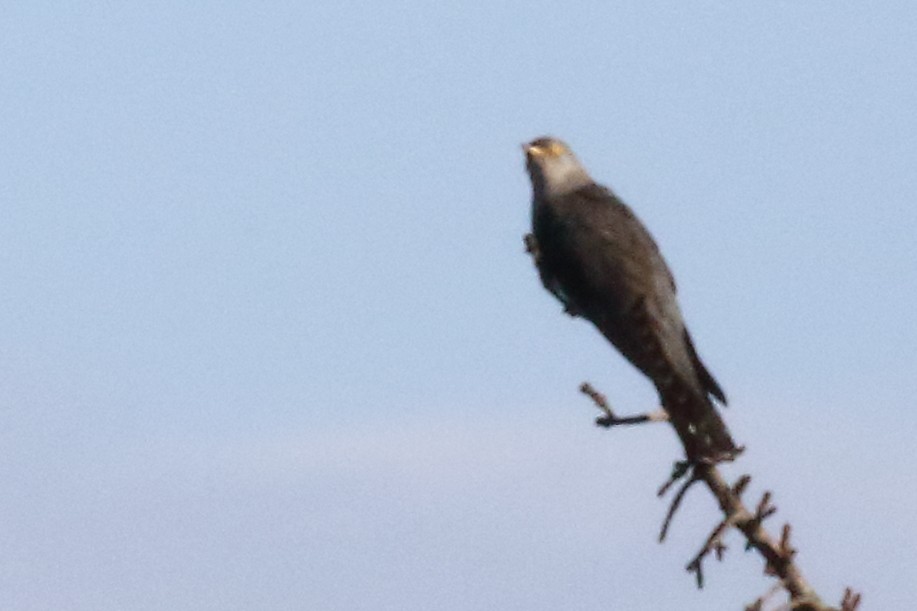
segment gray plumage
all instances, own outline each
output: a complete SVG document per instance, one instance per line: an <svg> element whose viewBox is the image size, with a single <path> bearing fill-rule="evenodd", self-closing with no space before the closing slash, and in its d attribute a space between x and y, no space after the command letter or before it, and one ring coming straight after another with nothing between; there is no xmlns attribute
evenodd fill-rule
<svg viewBox="0 0 917 611"><path fill-rule="evenodd" d="M714 462L733 458L739 451L711 400L711 396L725 403L725 395L698 356L677 304L675 282L654 240L632 211L606 187L596 184L563 141L541 137L524 146L533 189L532 219L540 274L545 287L563 303L568 312L589 319L618 350L653 382L690 459Z"/></svg>

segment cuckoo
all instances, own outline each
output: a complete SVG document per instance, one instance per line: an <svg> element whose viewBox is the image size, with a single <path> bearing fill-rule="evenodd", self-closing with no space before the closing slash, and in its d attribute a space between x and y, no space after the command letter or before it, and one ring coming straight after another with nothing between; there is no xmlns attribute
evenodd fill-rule
<svg viewBox="0 0 917 611"><path fill-rule="evenodd" d="M536 260L543 285L560 300L568 312L589 320L622 354L656 386L661 403L682 442L689 460L707 462L731 460L739 451L712 400L726 404L725 394L699 357L678 305L674 279L653 238L632 211L609 188L595 183L567 145L559 140L543 137L523 145L533 191L532 218Z"/></svg>

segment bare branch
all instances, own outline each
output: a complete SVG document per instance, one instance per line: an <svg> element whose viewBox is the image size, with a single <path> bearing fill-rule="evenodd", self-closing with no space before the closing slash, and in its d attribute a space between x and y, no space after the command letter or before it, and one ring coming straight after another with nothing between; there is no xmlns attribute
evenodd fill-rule
<svg viewBox="0 0 917 611"><path fill-rule="evenodd" d="M642 424L648 422L656 422L669 420L664 410L658 410L635 416L625 417L618 417L613 411L605 396L596 390L587 382L583 382L580 387L580 391L590 397L594 403L604 414L596 419L596 424L605 428L622 425Z"/></svg>
<svg viewBox="0 0 917 611"><path fill-rule="evenodd" d="M699 481L692 473L678 491L671 503L659 535L659 543L665 541L670 524L688 489L695 483ZM676 480L670 479L660 490L663 494Z"/></svg>
<svg viewBox="0 0 917 611"><path fill-rule="evenodd" d="M841 611L857 611L861 599L861 595L852 591L849 587L845 589L844 596L841 605Z"/></svg>
<svg viewBox="0 0 917 611"><path fill-rule="evenodd" d="M754 525L760 526L765 519L776 513L777 509L771 502L772 493L769 491L765 491L757 507L753 518L749 527L754 527ZM745 547L746 551L752 548L751 542L747 541Z"/></svg>
<svg viewBox="0 0 917 611"><path fill-rule="evenodd" d="M847 588L839 608L826 605L805 578L795 560L796 552L790 541L792 531L789 524L784 525L778 542L764 529L763 522L777 511L770 491L765 492L753 512L748 510L741 498L750 481L750 477L744 474L732 487L727 483L715 464L683 461L676 464L669 479L657 492L660 497L683 478L687 478L673 498L660 531L659 540L664 540L676 512L680 508L688 489L698 482L703 482L717 501L723 516L707 538L700 550L687 565L687 570L696 574L698 587L704 586L703 562L712 552L720 560L726 547L722 540L731 527L735 527L746 538L746 550L754 549L765 560L765 572L778 580L771 592L746 607L746 611L762 611L764 603L777 591L784 589L789 597L788 609L795 611L857 611L862 596ZM664 410L621 418L615 414L606 397L586 382L580 388L604 414L595 420L598 425L608 428L615 426L669 420ZM541 267L541 253L536 238L530 234L524 237L526 250L533 258L543 285L562 302L566 313L576 317L579 313L558 285Z"/></svg>
<svg viewBox="0 0 917 611"><path fill-rule="evenodd" d="M791 525L787 523L783 525L779 547L782 556L787 560L791 560L796 553L796 550L790 545Z"/></svg>
<svg viewBox="0 0 917 611"><path fill-rule="evenodd" d="M765 603L775 596L779 592L783 591L782 585L779 582L772 585L770 589L752 603L746 607L745 611L763 611Z"/></svg>
<svg viewBox="0 0 917 611"><path fill-rule="evenodd" d="M750 483L750 476L744 474L732 485L728 484L715 464L682 462L676 463L670 478L659 488L658 495L662 496L676 483L685 478L669 507L660 532L660 542L665 539L675 513L680 507L688 489L698 482L703 482L717 501L723 516L711 532L698 552L685 567L695 574L699 588L704 586L703 562L712 553L720 560L726 547L722 540L731 527L735 527L746 538L746 549L755 549L765 559L765 572L778 578L775 588L785 590L789 597L789 609L796 611L856 611L861 597L848 589L840 608L828 606L824 603L803 575L795 560L796 551L791 544L792 529L789 524L784 525L779 540L775 540L763 527L763 521L776 512L771 492L765 492L752 513L740 498ZM620 419L615 415L605 396L585 382L580 388L605 415L599 419L609 426L647 422L653 420L647 415ZM746 608L754 611L761 611L769 595L758 599Z"/></svg>
<svg viewBox="0 0 917 611"><path fill-rule="evenodd" d="M661 486L657 492L657 497L663 497L672 485L687 474L691 472L692 464L687 461L677 461L674 465L669 479Z"/></svg>
<svg viewBox="0 0 917 611"><path fill-rule="evenodd" d="M708 537L700 551L695 556L686 566L687 572L695 572L698 588L703 588L704 583L703 570L703 559L712 552L715 554L718 560L722 560L723 554L726 548L721 539L732 523L732 518L728 515L716 526Z"/></svg>

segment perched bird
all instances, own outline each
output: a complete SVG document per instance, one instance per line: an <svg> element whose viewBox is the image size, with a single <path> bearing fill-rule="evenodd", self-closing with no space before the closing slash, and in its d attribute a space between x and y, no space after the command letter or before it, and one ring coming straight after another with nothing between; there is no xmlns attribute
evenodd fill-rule
<svg viewBox="0 0 917 611"><path fill-rule="evenodd" d="M677 304L675 281L654 240L632 211L606 187L596 184L566 144L557 139L541 137L523 146L533 189L532 218L536 261L543 285L561 301L569 313L589 319L624 356L654 383L662 404L683 443L689 460L713 463L734 458L739 451L710 397L726 404L726 396L698 356Z"/></svg>

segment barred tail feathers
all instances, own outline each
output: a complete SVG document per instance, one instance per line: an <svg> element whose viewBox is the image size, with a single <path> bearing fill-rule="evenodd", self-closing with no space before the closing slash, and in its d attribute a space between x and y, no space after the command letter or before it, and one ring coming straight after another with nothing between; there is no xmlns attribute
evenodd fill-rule
<svg viewBox="0 0 917 611"><path fill-rule="evenodd" d="M737 446L720 415L706 393L701 394L689 385L674 380L664 388L659 388L661 400L684 446L688 459L715 463L734 459L743 449Z"/></svg>

